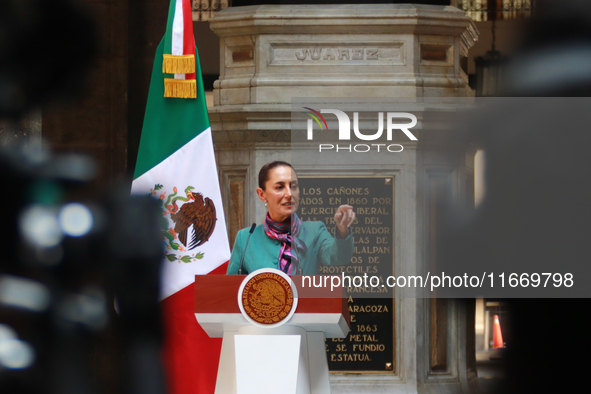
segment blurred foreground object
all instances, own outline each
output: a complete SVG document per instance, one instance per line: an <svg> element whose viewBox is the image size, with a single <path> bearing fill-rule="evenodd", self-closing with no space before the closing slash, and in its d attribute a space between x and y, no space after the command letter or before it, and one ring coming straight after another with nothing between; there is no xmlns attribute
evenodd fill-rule
<svg viewBox="0 0 591 394"><path fill-rule="evenodd" d="M0 183L4 189L0 199L4 211L0 221L3 231L0 265L0 389L2 393L38 393L79 394L108 392L160 394L164 392L164 379L159 357L161 341L160 310L158 305L160 266L163 253L158 219L161 215L158 203L148 197L128 197L128 185L112 188L106 194L91 187L97 176L94 162L81 155L54 156L40 148L42 143L29 143L22 146L7 146L0 154ZM18 121L45 104L81 91L83 77L91 64L97 45L93 20L80 8L83 3L65 0L4 0L0 5L0 120ZM112 307L116 298L119 315L115 315Z"/></svg>
<svg viewBox="0 0 591 394"><path fill-rule="evenodd" d="M445 244L447 259L467 266L484 263L489 272L566 272L569 266L586 270L591 260L591 252L588 245L591 234L591 157L587 151L591 141L589 130L589 99L564 98L555 100L532 98L529 106L517 107L508 105L473 125L475 136L486 153L486 197L474 216L462 223L463 218L457 216ZM588 328L580 322L580 315L586 313L589 299L512 299L510 303L513 340L508 350L506 362L508 381L503 393L529 393L574 392L579 391L590 364L577 356L591 352L588 337ZM585 97L591 96L591 5L588 1L566 0L562 1L541 1L529 27L527 44L515 58L508 73L509 83L505 91L514 96ZM589 288L589 275L574 278L574 286Z"/></svg>
<svg viewBox="0 0 591 394"><path fill-rule="evenodd" d="M0 118L19 118L26 112L61 96L78 91L81 86L82 79L89 66L96 47L96 40L93 21L75 3L65 0L44 1L40 0L3 0L0 7Z"/></svg>
<svg viewBox="0 0 591 394"><path fill-rule="evenodd" d="M115 334L117 344L111 343L111 349L100 349L119 358L112 363L121 366L119 385L122 393L164 393L164 378L160 363L161 326L158 302L160 265L163 255L159 222L160 211L158 202L146 196L128 197L126 187L115 188L104 196L90 186L95 177L94 163L84 156L68 155L55 157L43 150L13 146L0 153L0 182L8 192L0 194L0 202L6 209L1 222L5 235L2 239L2 257L0 261L0 385L3 393L98 393L95 359L97 347L107 333ZM113 295L116 295L119 317L112 314Z"/></svg>
<svg viewBox="0 0 591 394"><path fill-rule="evenodd" d="M505 93L517 97L543 97L588 97L591 91L591 3L586 0L537 0L536 5L536 11L529 22L524 45L506 75L506 86Z"/></svg>

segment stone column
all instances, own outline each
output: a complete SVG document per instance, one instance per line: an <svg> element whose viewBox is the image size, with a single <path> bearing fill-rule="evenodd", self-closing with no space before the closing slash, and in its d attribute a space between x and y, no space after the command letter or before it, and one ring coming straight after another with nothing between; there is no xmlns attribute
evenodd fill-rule
<svg viewBox="0 0 591 394"><path fill-rule="evenodd" d="M209 110L231 243L238 229L263 220L265 210L256 197L257 170L266 162L277 159L291 161L291 98L410 98L417 113L429 111L426 99L436 107L437 100L473 97L461 65L478 34L471 20L456 8L424 5L383 5L300 5L235 7L217 13L210 23L211 28L221 38L220 79L214 83L214 107ZM439 213L437 209L440 202L450 197L458 203L473 203L473 165L475 150L452 130L440 134L419 115L419 142L405 143L404 154L395 155L386 165L359 161L337 166L331 165L330 158L298 167L299 175L316 174L320 168L323 175L387 176L394 178L394 271L398 275L411 275L426 272L436 259L435 236ZM389 392L420 393L469 392L476 384L473 343L474 331L474 312L461 301L438 299L397 298L395 302L395 368L391 372L359 374L330 374L333 393L380 393Z"/></svg>

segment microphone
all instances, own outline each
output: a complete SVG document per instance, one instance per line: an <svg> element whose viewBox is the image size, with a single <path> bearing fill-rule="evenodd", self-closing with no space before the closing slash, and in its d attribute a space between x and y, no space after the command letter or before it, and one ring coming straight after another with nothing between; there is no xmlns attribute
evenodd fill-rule
<svg viewBox="0 0 591 394"><path fill-rule="evenodd" d="M250 238L254 231L256 226L256 223L253 223L249 231L249 235L247 239L247 240L243 253L240 263L239 269L238 271L238 275L242 275L242 268L246 250L249 242Z"/></svg>

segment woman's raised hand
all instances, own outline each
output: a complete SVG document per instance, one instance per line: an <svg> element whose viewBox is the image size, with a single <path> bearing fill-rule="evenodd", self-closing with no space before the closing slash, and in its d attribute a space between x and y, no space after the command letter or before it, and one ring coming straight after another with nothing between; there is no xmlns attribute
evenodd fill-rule
<svg viewBox="0 0 591 394"><path fill-rule="evenodd" d="M356 217L355 213L352 206L348 205L342 205L338 207L337 211L334 216L334 219L337 227L338 237L342 239L347 237L349 233L349 228L354 221Z"/></svg>

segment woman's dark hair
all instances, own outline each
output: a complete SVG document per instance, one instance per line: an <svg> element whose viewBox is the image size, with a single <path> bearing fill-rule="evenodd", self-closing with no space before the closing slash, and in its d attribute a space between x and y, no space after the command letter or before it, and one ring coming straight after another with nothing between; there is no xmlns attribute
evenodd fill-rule
<svg viewBox="0 0 591 394"><path fill-rule="evenodd" d="M293 171L293 167L288 163L284 161L278 161L273 161L266 164L261 168L259 172L258 183L260 188L264 190L265 190L265 185L266 183L269 179L269 171L276 167L282 166L286 166L291 168Z"/></svg>

